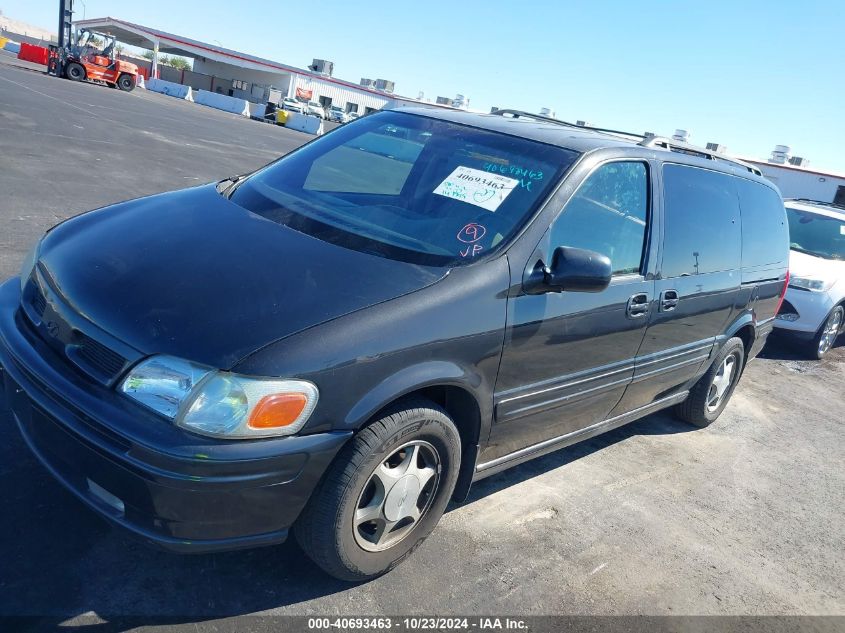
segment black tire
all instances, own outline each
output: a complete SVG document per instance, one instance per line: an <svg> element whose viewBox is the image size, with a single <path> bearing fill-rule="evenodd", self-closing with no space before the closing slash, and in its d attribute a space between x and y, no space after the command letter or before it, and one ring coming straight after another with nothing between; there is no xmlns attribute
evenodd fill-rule
<svg viewBox="0 0 845 633"><path fill-rule="evenodd" d="M117 83L118 88L123 91L130 92L135 88L136 84L136 78L130 74L126 73L122 73L118 78Z"/></svg>
<svg viewBox="0 0 845 633"><path fill-rule="evenodd" d="M810 358L821 360L832 347L835 343L836 338L842 329L842 325L845 320L845 309L841 306L836 306L829 314L810 343L807 347L807 352ZM828 339L828 333L835 326L838 332Z"/></svg>
<svg viewBox="0 0 845 633"><path fill-rule="evenodd" d="M73 81L83 81L86 77L86 72L84 67L80 64L75 62L70 62L67 66L65 70L65 74L67 78Z"/></svg>
<svg viewBox="0 0 845 633"><path fill-rule="evenodd" d="M411 554L429 535L441 517L452 495L460 467L461 450L459 433L449 415L436 404L424 398L405 399L361 431L342 449L330 466L294 527L295 536L305 553L327 573L339 579L353 582L371 579L390 571ZM354 524L356 512L377 470L409 442L419 442L435 449L439 460L429 497L419 519L399 541L380 551L369 551L362 546L359 527ZM383 497L390 498L389 491Z"/></svg>
<svg viewBox="0 0 845 633"><path fill-rule="evenodd" d="M742 339L734 336L725 343L708 370L691 389L688 398L683 402L676 406L675 411L677 417L693 425L701 428L706 427L716 420L722 412L730 399L742 373L745 360L745 348ZM716 387L714 381L730 356L733 367L731 371L730 381L717 401L713 402Z"/></svg>

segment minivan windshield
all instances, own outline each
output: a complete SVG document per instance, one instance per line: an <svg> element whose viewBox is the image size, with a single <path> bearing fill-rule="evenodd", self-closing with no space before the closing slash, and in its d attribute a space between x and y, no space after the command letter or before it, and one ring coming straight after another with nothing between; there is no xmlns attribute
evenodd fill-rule
<svg viewBox="0 0 845 633"><path fill-rule="evenodd" d="M836 260L845 260L845 220L787 207L787 215L789 224L791 249L822 258Z"/></svg>
<svg viewBox="0 0 845 633"><path fill-rule="evenodd" d="M522 226L577 157L576 152L530 140L408 113L385 111L366 116L300 148L246 179L230 196L232 201L259 215L340 246L413 263L436 266L464 264L492 252L509 240Z"/></svg>

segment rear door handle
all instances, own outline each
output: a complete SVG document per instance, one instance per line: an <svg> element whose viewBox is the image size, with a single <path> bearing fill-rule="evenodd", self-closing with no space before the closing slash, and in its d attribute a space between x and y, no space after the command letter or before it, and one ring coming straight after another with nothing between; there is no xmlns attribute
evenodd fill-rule
<svg viewBox="0 0 845 633"><path fill-rule="evenodd" d="M639 293L630 297L627 303L627 307L626 311L629 318L640 318L646 316L649 312L649 305L650 301L648 295L645 293Z"/></svg>
<svg viewBox="0 0 845 633"><path fill-rule="evenodd" d="M665 290L661 292L659 302L661 312L666 312L674 310L677 306L679 302L679 296L677 290Z"/></svg>

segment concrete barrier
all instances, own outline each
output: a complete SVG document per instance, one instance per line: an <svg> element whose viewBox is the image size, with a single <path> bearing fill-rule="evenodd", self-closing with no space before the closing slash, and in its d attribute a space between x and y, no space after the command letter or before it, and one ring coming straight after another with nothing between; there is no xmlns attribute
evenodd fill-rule
<svg viewBox="0 0 845 633"><path fill-rule="evenodd" d="M190 101L194 101L194 99L191 87L176 83L170 82L155 78L150 78L146 83L147 90Z"/></svg>
<svg viewBox="0 0 845 633"><path fill-rule="evenodd" d="M322 135L324 131L323 120L319 117L301 114L292 112L288 112L287 119L284 124L287 128L315 135Z"/></svg>
<svg viewBox="0 0 845 633"><path fill-rule="evenodd" d="M47 66L48 60L48 50L46 47L38 46L26 43L21 43L19 52L18 53L18 58L22 60Z"/></svg>
<svg viewBox="0 0 845 633"><path fill-rule="evenodd" d="M11 40L7 40L3 46L3 50L13 53L16 55L19 54L21 47L19 43Z"/></svg>
<svg viewBox="0 0 845 633"><path fill-rule="evenodd" d="M198 90L194 95L194 102L203 105L211 107L246 117L250 117L250 111L249 104L246 100L228 96L204 90Z"/></svg>
<svg viewBox="0 0 845 633"><path fill-rule="evenodd" d="M250 118L259 120L263 121L266 113L266 105L249 102L248 105Z"/></svg>
<svg viewBox="0 0 845 633"><path fill-rule="evenodd" d="M136 86L137 88L146 89L146 83L144 75L139 72L137 76L136 82Z"/></svg>

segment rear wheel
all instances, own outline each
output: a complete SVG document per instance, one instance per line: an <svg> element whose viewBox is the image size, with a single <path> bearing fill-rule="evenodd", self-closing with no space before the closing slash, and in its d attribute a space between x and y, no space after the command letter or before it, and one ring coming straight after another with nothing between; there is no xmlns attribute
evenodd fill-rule
<svg viewBox="0 0 845 633"><path fill-rule="evenodd" d="M361 581L376 577L392 569L410 555L429 535L441 517L453 492L460 466L460 441L458 432L449 416L434 403L421 398L407 401L358 433L336 457L294 528L297 539L306 554L328 573L342 580Z"/></svg>
<svg viewBox="0 0 845 633"><path fill-rule="evenodd" d="M124 91L131 92L135 88L136 82L136 78L130 74L126 73L122 73L118 78L117 85L120 89Z"/></svg>
<svg viewBox="0 0 845 633"><path fill-rule="evenodd" d="M812 358L822 359L825 355L833 346L839 334L843 324L843 317L845 317L845 309L841 306L837 306L832 310L827 319L814 338L808 350Z"/></svg>
<svg viewBox="0 0 845 633"><path fill-rule="evenodd" d="M84 68L80 63L72 62L67 65L65 73L67 78L73 81L79 81L84 80L86 76L86 72Z"/></svg>
<svg viewBox="0 0 845 633"><path fill-rule="evenodd" d="M744 342L736 336L727 341L707 372L692 388L687 400L676 406L676 415L683 420L698 427L706 427L718 418L726 406L733 393L742 371L745 358Z"/></svg>

